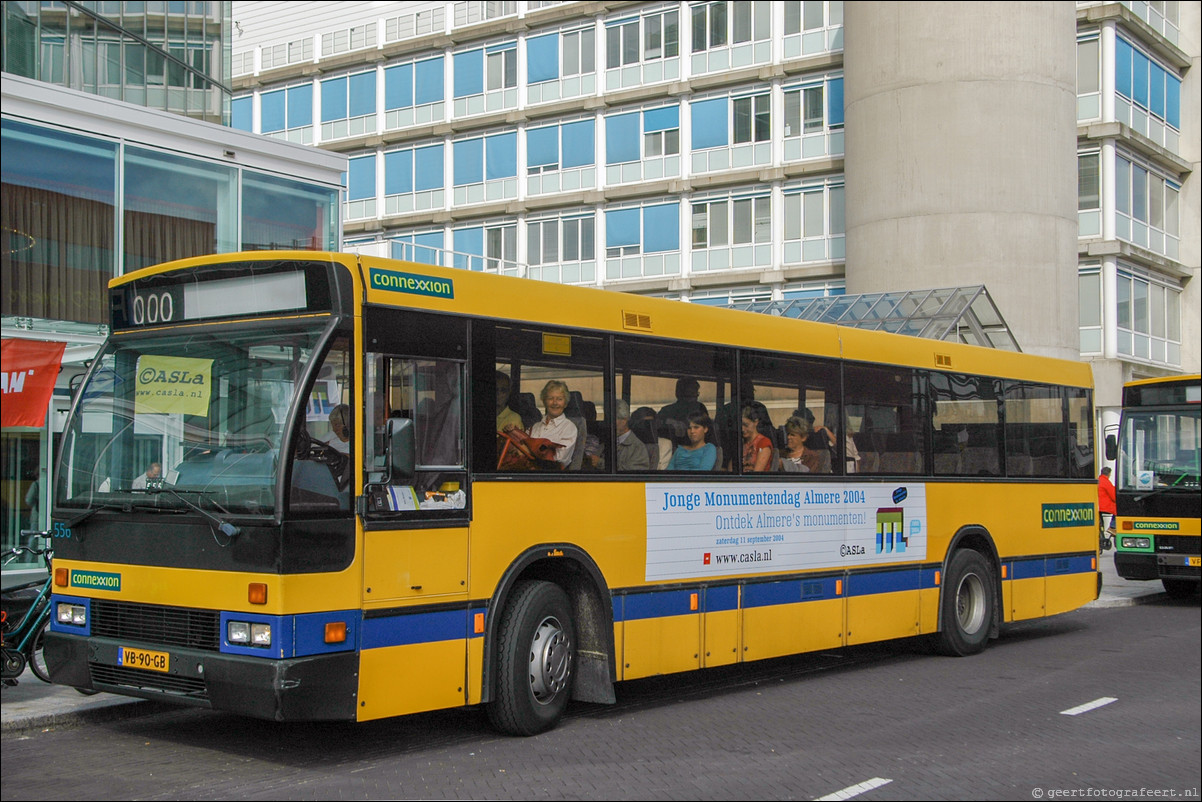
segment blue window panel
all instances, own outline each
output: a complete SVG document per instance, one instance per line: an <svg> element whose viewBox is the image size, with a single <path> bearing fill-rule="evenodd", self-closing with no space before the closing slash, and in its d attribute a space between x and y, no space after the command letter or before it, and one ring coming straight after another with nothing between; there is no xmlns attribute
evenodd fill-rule
<svg viewBox="0 0 1202 802"><path fill-rule="evenodd" d="M516 132L510 132L486 137L485 142L485 167L487 180L515 177L517 173L516 160L517 155L516 146L517 139Z"/></svg>
<svg viewBox="0 0 1202 802"><path fill-rule="evenodd" d="M374 198L376 177L375 164L375 154L350 159L348 165L348 200L354 201Z"/></svg>
<svg viewBox="0 0 1202 802"><path fill-rule="evenodd" d="M413 64L406 64L386 68L384 72L385 80L385 110L390 110L413 107Z"/></svg>
<svg viewBox="0 0 1202 802"><path fill-rule="evenodd" d="M285 130L286 125L285 110L285 90L279 90L271 92L263 93L261 97L261 133L267 133Z"/></svg>
<svg viewBox="0 0 1202 802"><path fill-rule="evenodd" d="M483 227L474 227L472 228L458 229L453 232L454 239L453 244L453 266L462 269L471 269L473 262L480 264L480 260L472 260L470 256L483 257L484 253L484 234Z"/></svg>
<svg viewBox="0 0 1202 802"><path fill-rule="evenodd" d="M692 125L692 149L697 150L728 145L728 98L717 98L715 99L691 103Z"/></svg>
<svg viewBox="0 0 1202 802"><path fill-rule="evenodd" d="M414 65L415 87L415 104L420 105L438 102L442 102L445 98L444 85L444 60L441 56L436 58L418 62Z"/></svg>
<svg viewBox="0 0 1202 802"><path fill-rule="evenodd" d="M1115 69L1116 91L1127 98L1132 98L1132 61L1133 51L1131 45L1121 38L1116 38L1115 51Z"/></svg>
<svg viewBox="0 0 1202 802"><path fill-rule="evenodd" d="M557 79L559 75L558 69L559 61L558 49L559 35L556 33L527 40L527 51L528 83L535 83Z"/></svg>
<svg viewBox="0 0 1202 802"><path fill-rule="evenodd" d="M644 111L643 128L644 133L648 133L675 129L679 128L679 105Z"/></svg>
<svg viewBox="0 0 1202 802"><path fill-rule="evenodd" d="M312 103L313 89L311 83L302 86L294 87L287 89L287 119L288 129L313 125Z"/></svg>
<svg viewBox="0 0 1202 802"><path fill-rule="evenodd" d="M595 129L594 120L589 119L571 123L566 123L561 126L562 136L563 156L562 167L569 168L595 164Z"/></svg>
<svg viewBox="0 0 1202 802"><path fill-rule="evenodd" d="M357 117L372 114L376 112L376 73L372 71L351 76L349 80L349 117Z"/></svg>
<svg viewBox="0 0 1202 802"><path fill-rule="evenodd" d="M1157 64L1151 62L1149 72L1150 91L1149 108L1152 113L1163 119L1165 118L1165 71Z"/></svg>
<svg viewBox="0 0 1202 802"><path fill-rule="evenodd" d="M675 251L679 250L679 202L665 205L646 207L643 214L644 232L644 250L649 253L654 252Z"/></svg>
<svg viewBox="0 0 1202 802"><path fill-rule="evenodd" d="M442 144L426 147L416 148L414 152L415 161L414 184L415 191L422 191L440 189L444 186L444 148Z"/></svg>
<svg viewBox="0 0 1202 802"><path fill-rule="evenodd" d="M512 41L489 46L486 48L486 52L489 54L511 50L517 50L517 45L516 41Z"/></svg>
<svg viewBox="0 0 1202 802"><path fill-rule="evenodd" d="M453 143L453 165L454 185L459 186L483 182L483 139L477 138Z"/></svg>
<svg viewBox="0 0 1202 802"><path fill-rule="evenodd" d="M475 50L464 53L455 54L453 63L454 77L454 97L459 98L483 93L484 67L484 50Z"/></svg>
<svg viewBox="0 0 1202 802"><path fill-rule="evenodd" d="M1166 74L1166 104L1165 118L1168 123L1176 129L1180 130L1180 101L1181 81L1174 76Z"/></svg>
<svg viewBox="0 0 1202 802"><path fill-rule="evenodd" d="M415 247L415 261L431 264L441 264L440 254L443 249L444 234L440 231L416 235L413 239Z"/></svg>
<svg viewBox="0 0 1202 802"><path fill-rule="evenodd" d="M640 137L640 116L638 112L629 114L606 117L606 144L607 164L614 164L637 161L641 158Z"/></svg>
<svg viewBox="0 0 1202 802"><path fill-rule="evenodd" d="M406 150L391 152L384 154L385 187L384 191L386 195L405 194L413 191L413 150Z"/></svg>
<svg viewBox="0 0 1202 802"><path fill-rule="evenodd" d="M253 132L253 96L247 96L233 99L231 103L231 127L241 131Z"/></svg>
<svg viewBox="0 0 1202 802"><path fill-rule="evenodd" d="M828 87L828 114L829 126L835 126L844 124L844 105L843 82L842 78L829 80Z"/></svg>
<svg viewBox="0 0 1202 802"><path fill-rule="evenodd" d="M559 142L560 130L558 126L527 130L527 166L536 166L553 165L559 163Z"/></svg>
<svg viewBox="0 0 1202 802"><path fill-rule="evenodd" d="M1132 99L1144 108L1148 108L1148 80L1149 62L1147 57L1137 51L1133 53L1132 64L1132 88L1133 92Z"/></svg>
<svg viewBox="0 0 1202 802"><path fill-rule="evenodd" d="M617 247L640 244L640 209L634 209L609 210L605 211L606 219L606 247Z"/></svg>
<svg viewBox="0 0 1202 802"><path fill-rule="evenodd" d="M347 77L342 77L321 81L321 119L323 123L347 118Z"/></svg>

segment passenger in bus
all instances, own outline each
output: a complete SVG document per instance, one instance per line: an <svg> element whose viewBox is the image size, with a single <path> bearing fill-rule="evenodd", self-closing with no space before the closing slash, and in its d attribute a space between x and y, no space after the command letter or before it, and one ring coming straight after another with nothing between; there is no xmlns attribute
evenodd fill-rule
<svg viewBox="0 0 1202 802"><path fill-rule="evenodd" d="M629 423L630 428L645 445L649 459L649 469L654 470L665 470L670 459L673 449L673 443L667 438L657 436L654 423L656 414L652 408L643 406L637 409L632 413Z"/></svg>
<svg viewBox="0 0 1202 802"><path fill-rule="evenodd" d="M700 411L708 413L706 407L698 400L700 393L700 386L697 380L692 378L682 378L677 381L675 391L676 401L663 407L655 418L655 430L659 436L667 437L676 445L686 445L689 441L687 435L688 417L690 413Z"/></svg>
<svg viewBox="0 0 1202 802"><path fill-rule="evenodd" d="M717 447L709 441L713 423L705 411L695 411L688 414L687 430L688 443L676 448L667 466L668 470L711 471L716 467L718 455Z"/></svg>
<svg viewBox="0 0 1202 802"><path fill-rule="evenodd" d="M805 473L816 472L818 465L817 455L807 449L804 444L809 432L809 428L803 419L793 415L784 424L786 444L782 452L782 469L786 472L796 472Z"/></svg>
<svg viewBox="0 0 1202 802"><path fill-rule="evenodd" d="M350 407L345 404L339 404L332 409L329 415L330 432L321 441L343 454L349 454L350 420Z"/></svg>
<svg viewBox="0 0 1202 802"><path fill-rule="evenodd" d="M823 425L814 426L815 418L813 412L807 408L796 410L794 415L804 420L809 431L805 443L806 448L816 454L818 466L814 472L825 473L832 473L833 455L837 441L834 433L827 427Z"/></svg>
<svg viewBox="0 0 1202 802"><path fill-rule="evenodd" d="M650 466L649 454L645 444L629 426L630 411L629 402L623 399L618 399L615 404L615 425L617 434L615 463L618 472L637 471L647 471Z"/></svg>
<svg viewBox="0 0 1202 802"><path fill-rule="evenodd" d="M147 489L148 485L152 485L160 480L162 473L161 463L157 462L152 462L144 473L134 479L131 484L131 489Z"/></svg>
<svg viewBox="0 0 1202 802"><path fill-rule="evenodd" d="M743 407L741 421L743 440L743 452L742 466L744 472L762 472L770 470L775 452L771 439L773 428L766 408L761 402L752 402Z"/></svg>
<svg viewBox="0 0 1202 802"><path fill-rule="evenodd" d="M520 414L509 406L511 391L511 378L502 371L496 371L495 379L496 385L496 430L500 432L504 431L507 425L511 424L522 429L522 419Z"/></svg>
<svg viewBox="0 0 1202 802"><path fill-rule="evenodd" d="M530 427L529 433L531 437L548 439L557 447L556 460L563 467L570 466L580 434L576 424L565 415L570 393L566 383L558 380L551 380L546 383L540 395L545 411L544 416ZM504 431L519 427L509 424Z"/></svg>

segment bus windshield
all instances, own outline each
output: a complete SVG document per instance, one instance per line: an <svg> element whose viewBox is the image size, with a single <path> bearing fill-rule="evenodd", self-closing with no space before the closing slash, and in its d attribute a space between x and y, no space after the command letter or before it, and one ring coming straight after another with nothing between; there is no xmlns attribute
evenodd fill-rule
<svg viewBox="0 0 1202 802"><path fill-rule="evenodd" d="M1129 409L1125 411L1119 441L1118 475L1115 489L1140 492L1169 489L1175 489L1197 493L1199 486L1199 459L1202 430L1200 423L1200 409L1196 406L1178 410L1147 410Z"/></svg>
<svg viewBox="0 0 1202 802"><path fill-rule="evenodd" d="M58 505L69 508L178 508L196 504L227 513L263 515L275 513L279 454L289 407L323 332L316 325L283 327L277 324L214 332L157 330L111 338L79 393L79 402L63 439L57 491Z"/></svg>

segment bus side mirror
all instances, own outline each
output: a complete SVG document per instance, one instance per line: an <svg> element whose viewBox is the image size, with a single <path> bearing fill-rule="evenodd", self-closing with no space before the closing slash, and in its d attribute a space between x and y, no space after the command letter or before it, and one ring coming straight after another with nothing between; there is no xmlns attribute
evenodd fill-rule
<svg viewBox="0 0 1202 802"><path fill-rule="evenodd" d="M1105 455L1108 460L1113 461L1117 458L1117 440L1115 435L1111 434L1106 436L1105 441Z"/></svg>
<svg viewBox="0 0 1202 802"><path fill-rule="evenodd" d="M408 484L415 474L415 442L413 421L406 418L388 418L387 423L387 457L388 475L385 483L392 485Z"/></svg>

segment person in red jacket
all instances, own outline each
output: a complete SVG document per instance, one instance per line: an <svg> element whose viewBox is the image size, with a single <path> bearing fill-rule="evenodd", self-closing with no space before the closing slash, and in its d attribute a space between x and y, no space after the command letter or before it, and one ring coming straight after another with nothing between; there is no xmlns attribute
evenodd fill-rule
<svg viewBox="0 0 1202 802"><path fill-rule="evenodd" d="M1098 500L1099 514L1106 529L1113 530L1115 525L1116 505L1116 493L1115 488L1110 478L1111 471L1110 467L1103 467L1098 478ZM1110 515L1108 523L1104 516Z"/></svg>

